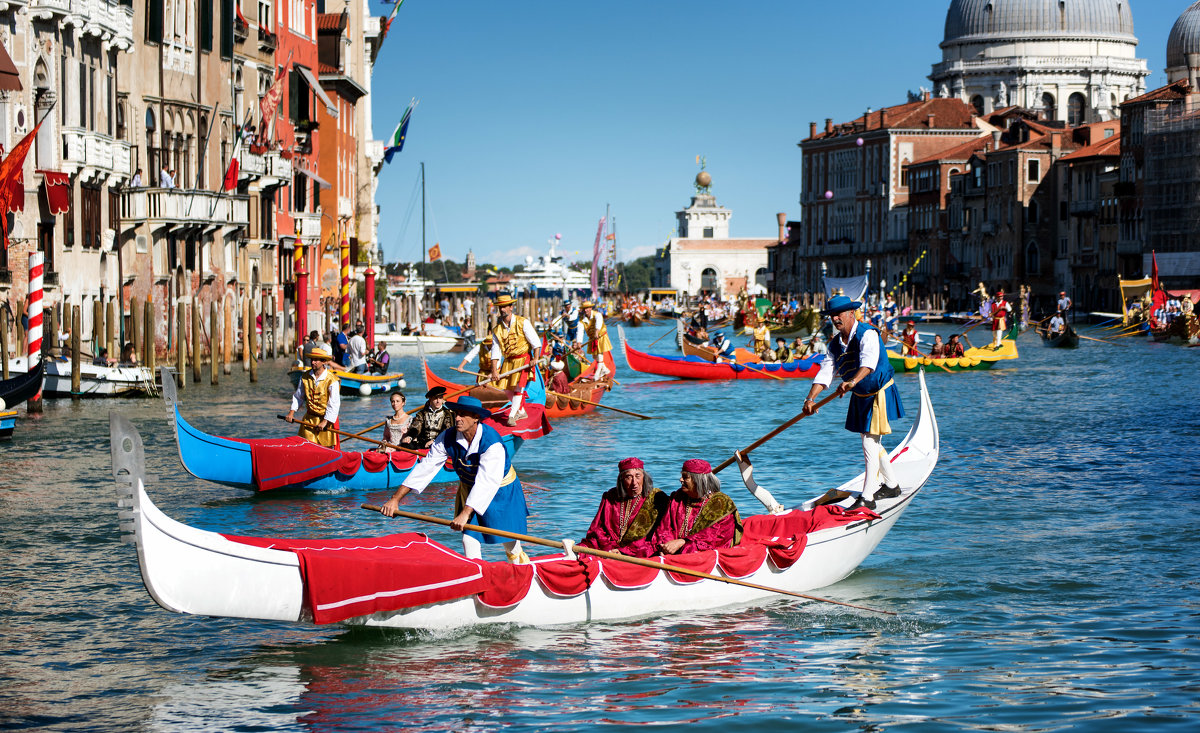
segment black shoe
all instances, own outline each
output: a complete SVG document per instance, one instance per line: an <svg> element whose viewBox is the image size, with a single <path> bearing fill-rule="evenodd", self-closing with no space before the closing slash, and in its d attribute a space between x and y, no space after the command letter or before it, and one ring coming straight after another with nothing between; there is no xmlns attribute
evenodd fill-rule
<svg viewBox="0 0 1200 733"><path fill-rule="evenodd" d="M883 486L876 492L875 497L877 499L886 499L895 498L901 495L901 489L897 486Z"/></svg>
<svg viewBox="0 0 1200 733"><path fill-rule="evenodd" d="M865 507L871 510L875 510L876 506L876 502L873 500L865 500L860 495L846 511L852 511L861 507Z"/></svg>

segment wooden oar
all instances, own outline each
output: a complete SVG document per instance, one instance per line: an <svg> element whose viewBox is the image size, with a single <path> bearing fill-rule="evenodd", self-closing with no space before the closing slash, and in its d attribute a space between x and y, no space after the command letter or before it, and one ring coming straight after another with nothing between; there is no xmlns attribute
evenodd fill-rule
<svg viewBox="0 0 1200 733"><path fill-rule="evenodd" d="M922 356L932 360L936 358L928 354L917 349L914 344L911 348ZM933 362L934 366L938 366L949 373L953 373L953 371L944 365ZM903 341L898 342L902 349L907 346ZM902 351L900 355L903 358L908 358ZM938 358L944 358L943 356Z"/></svg>
<svg viewBox="0 0 1200 733"><path fill-rule="evenodd" d="M1117 345L1125 347L1128 347L1129 345L1104 339L1085 336L1076 332L1076 337L1083 339L1090 340L1113 345Z"/></svg>
<svg viewBox="0 0 1200 733"><path fill-rule="evenodd" d="M782 432L806 416L803 411L740 451L745 456L766 442ZM814 405L814 411L818 409L840 395L835 391ZM715 466L712 472L717 473L735 462L735 458L732 457Z"/></svg>
<svg viewBox="0 0 1200 733"><path fill-rule="evenodd" d="M384 447L389 447L404 452L423 457L425 455L417 450L382 441L330 427L326 427L320 432L331 432L340 436L349 438L353 438ZM302 420L297 420L293 418L291 422L315 428L319 425L316 423L309 423ZM287 421L287 415L276 415L279 419Z"/></svg>
<svg viewBox="0 0 1200 733"><path fill-rule="evenodd" d="M648 420L655 419L654 417L618 408L581 398L573 396L546 390L546 394L558 397L562 397L570 401L583 403L615 411Z"/></svg>
<svg viewBox="0 0 1200 733"><path fill-rule="evenodd" d="M672 334L677 332L677 328L672 328L671 330L656 339L647 346L647 349L653 346L668 335Z"/></svg>
<svg viewBox="0 0 1200 733"><path fill-rule="evenodd" d="M716 575L646 559L574 545L574 552L676 573L746 587L753 589L889 615L898 615L893 612L848 603ZM566 551L565 545L560 541L546 539L533 536L469 524L465 524L463 529ZM395 510L398 516L448 527L452 525L451 520L399 510ZM382 507L364 503L361 507L369 511L380 512Z"/></svg>
<svg viewBox="0 0 1200 733"><path fill-rule="evenodd" d="M738 365L772 378L781 381L786 381L781 377L761 369L754 367L747 363L735 362L734 363Z"/></svg>

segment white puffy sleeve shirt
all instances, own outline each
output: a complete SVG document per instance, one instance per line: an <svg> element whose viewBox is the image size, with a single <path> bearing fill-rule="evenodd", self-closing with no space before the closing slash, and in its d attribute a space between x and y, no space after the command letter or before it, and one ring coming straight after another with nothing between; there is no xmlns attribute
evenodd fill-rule
<svg viewBox="0 0 1200 733"><path fill-rule="evenodd" d="M475 513L484 514L502 484L505 474L505 451L502 442L496 442L479 456L479 468L475 482L467 497L466 503ZM480 427L470 443L455 429L445 431L431 445L428 454L418 462L402 484L421 494L444 464L448 456L444 440L454 439L466 449L468 454L478 450L483 433Z"/></svg>
<svg viewBox="0 0 1200 733"><path fill-rule="evenodd" d="M882 349L882 342L879 333L874 330L868 330L862 337L858 368L866 367L873 371L878 367ZM833 359L827 355L822 361L820 370L813 383L822 387L827 387L831 384L834 372ZM844 349L848 342L840 333L835 333L834 337Z"/></svg>

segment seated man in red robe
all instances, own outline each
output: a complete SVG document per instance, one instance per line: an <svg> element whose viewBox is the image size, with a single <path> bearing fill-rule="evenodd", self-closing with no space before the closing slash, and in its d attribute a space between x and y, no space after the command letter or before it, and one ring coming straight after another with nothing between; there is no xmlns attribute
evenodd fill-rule
<svg viewBox="0 0 1200 733"><path fill-rule="evenodd" d="M653 486L653 481L639 458L631 457L620 461L617 485L603 494L599 508L585 537L577 544L584 547L620 553L636 557L649 557L655 554L655 548L647 539L665 512L669 500L665 493Z"/></svg>
<svg viewBox="0 0 1200 733"><path fill-rule="evenodd" d="M666 554L678 554L733 547L741 538L741 523L736 506L731 498L720 490L720 480L714 475L708 462L700 459L690 459L684 462L680 477L681 489L673 493L665 515L650 540L659 553Z"/></svg>

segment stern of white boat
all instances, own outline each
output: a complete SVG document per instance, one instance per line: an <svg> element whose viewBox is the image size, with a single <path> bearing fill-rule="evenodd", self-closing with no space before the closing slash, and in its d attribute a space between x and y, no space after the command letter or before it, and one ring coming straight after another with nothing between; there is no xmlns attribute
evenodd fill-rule
<svg viewBox="0 0 1200 733"><path fill-rule="evenodd" d="M118 510L122 541L136 546L143 583L153 599L165 609L179 613L289 621L300 620L303 610L303 589L298 560L293 552L261 548L230 541L216 533L187 526L168 517L155 506L145 492L143 443L138 432L128 420L115 412L110 414L110 434L113 475L117 484Z"/></svg>

